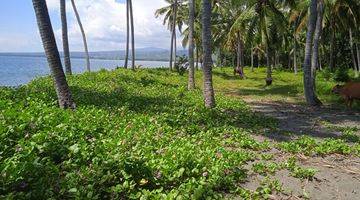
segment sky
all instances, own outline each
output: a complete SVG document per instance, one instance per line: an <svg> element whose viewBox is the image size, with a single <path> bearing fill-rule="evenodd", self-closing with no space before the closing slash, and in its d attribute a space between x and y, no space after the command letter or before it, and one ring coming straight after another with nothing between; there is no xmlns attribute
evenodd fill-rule
<svg viewBox="0 0 360 200"><path fill-rule="evenodd" d="M125 48L126 36L126 6L124 0L75 0L87 37L90 51L120 50ZM39 52L43 51L33 8L31 0L1 0L0 15L0 52ZM167 5L164 0L134 0L133 3L135 27L135 34L136 48L141 48L154 47L167 49L170 45L170 33L162 22L163 18L155 18L155 10ZM80 30L76 21L71 5L70 0L67 0L67 11L70 47L71 51L83 51L83 45ZM61 28L59 0L46 0L48 6L53 28L57 39L58 49L62 50L61 33ZM181 45L181 38L178 38L178 45Z"/></svg>

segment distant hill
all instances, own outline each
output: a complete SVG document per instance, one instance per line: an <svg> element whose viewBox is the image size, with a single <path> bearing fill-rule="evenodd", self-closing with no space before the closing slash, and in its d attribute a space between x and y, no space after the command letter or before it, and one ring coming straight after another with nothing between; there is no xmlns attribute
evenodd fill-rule
<svg viewBox="0 0 360 200"><path fill-rule="evenodd" d="M157 61L168 61L170 52L169 50L158 48L143 48L139 49L136 49L136 60ZM125 52L124 50L114 51L116 50L112 51L104 51L90 52L90 58L95 59L118 60L124 60L125 58ZM19 53L0 53L0 55L7 56L16 56L37 57L45 57L45 54L43 52L29 53L25 52L21 52ZM74 58L84 58L85 54L82 52L71 52L71 57ZM180 56L184 55L188 55L188 54L187 50L178 50L177 53ZM61 56L63 56L63 52L60 52ZM131 54L130 57L131 59Z"/></svg>

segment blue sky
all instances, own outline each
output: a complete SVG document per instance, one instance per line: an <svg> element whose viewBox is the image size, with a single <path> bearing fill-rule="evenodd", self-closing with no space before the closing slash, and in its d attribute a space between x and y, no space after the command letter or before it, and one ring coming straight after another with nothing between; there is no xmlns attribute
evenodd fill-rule
<svg viewBox="0 0 360 200"><path fill-rule="evenodd" d="M123 49L125 45L125 5L124 0L76 0L78 7L88 38L90 51L113 50ZM0 10L0 52L35 52L42 51L41 41L39 36L31 0L2 0ZM155 19L154 14L156 9L167 4L162 0L133 0L134 8L135 25L136 35L136 48L152 47L169 48L170 33L162 24L162 19ZM83 51L81 36L72 11L71 5L68 1L67 5L68 11L70 45L71 51ZM59 0L47 0L54 31L57 39L58 48L61 49L61 26L59 12ZM178 45L181 45L179 37Z"/></svg>

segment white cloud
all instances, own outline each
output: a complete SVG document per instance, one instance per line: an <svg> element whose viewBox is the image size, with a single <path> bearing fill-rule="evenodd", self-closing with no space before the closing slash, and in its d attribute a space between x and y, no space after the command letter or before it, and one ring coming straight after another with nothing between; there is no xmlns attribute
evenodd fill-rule
<svg viewBox="0 0 360 200"><path fill-rule="evenodd" d="M20 33L11 33L13 34L5 33L0 33L0 52L23 52L30 46L38 48L41 48L41 44L37 41L40 41L40 36L37 34L24 35Z"/></svg>
<svg viewBox="0 0 360 200"><path fill-rule="evenodd" d="M89 47L90 51L113 50L123 49L125 47L126 37L126 7L125 3L120 3L113 0L76 0L77 7L88 39ZM169 48L170 33L162 23L162 19L154 16L155 10L166 5L165 0L134 0L133 4L135 27L135 39L137 48L148 47L152 47ZM70 46L72 51L83 51L81 34L72 9L70 1L67 2ZM47 0L48 5L50 12L58 12L59 8L59 0ZM59 42L61 38L61 28L57 27L55 31ZM181 44L179 39L179 45Z"/></svg>

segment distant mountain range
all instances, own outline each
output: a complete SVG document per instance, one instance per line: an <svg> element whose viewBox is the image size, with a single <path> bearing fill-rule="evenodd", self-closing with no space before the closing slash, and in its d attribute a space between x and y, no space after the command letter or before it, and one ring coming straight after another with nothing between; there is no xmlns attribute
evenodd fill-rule
<svg viewBox="0 0 360 200"><path fill-rule="evenodd" d="M136 49L136 60L157 61L168 61L169 59L170 51L165 49L157 48L142 48L140 49ZM112 51L104 51L90 52L90 58L93 59L119 60L124 60L125 58L125 52L124 50L114 51L116 50ZM45 57L45 54L42 52L31 53L25 52L20 52L18 53L0 53L0 55L5 56L15 56L36 57ZM74 58L84 58L85 54L82 52L71 52L71 57ZM178 50L177 53L178 56L188 55L188 51L186 50ZM63 52L60 52L61 56L63 56ZM131 50L130 53L131 54ZM131 59L131 55L130 56Z"/></svg>

